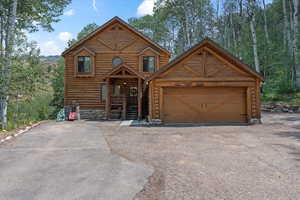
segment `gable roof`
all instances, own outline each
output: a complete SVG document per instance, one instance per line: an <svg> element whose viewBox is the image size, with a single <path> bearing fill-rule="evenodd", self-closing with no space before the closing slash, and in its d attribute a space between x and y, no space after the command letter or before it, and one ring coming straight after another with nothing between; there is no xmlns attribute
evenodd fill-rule
<svg viewBox="0 0 300 200"><path fill-rule="evenodd" d="M91 54L91 55L95 56L95 52L91 50L84 46L78 49L78 50L73 53L73 55L77 55L79 53L84 50Z"/></svg>
<svg viewBox="0 0 300 200"><path fill-rule="evenodd" d="M141 79L145 79L145 77L140 73L136 70L128 65L128 64L123 63L118 66L114 68L104 76L105 78L105 79L111 76L112 75L113 75L121 69L123 68L124 69L130 72L138 77L143 78Z"/></svg>
<svg viewBox="0 0 300 200"><path fill-rule="evenodd" d="M219 45L215 43L215 42L208 38L206 38L200 42L189 49L182 54L173 59L172 61L162 67L156 72L150 76L147 80L148 81L152 80L159 76L161 74L169 69L184 59L191 54L198 50L199 48L208 46L211 49L215 51L223 57L227 59L230 63L237 66L243 70L244 71L258 78L262 81L264 81L264 79L262 75L248 65L244 63L239 59L231 54L226 50Z"/></svg>
<svg viewBox="0 0 300 200"><path fill-rule="evenodd" d="M63 52L62 55L63 56L65 55L72 50L82 44L86 41L94 36L112 24L118 22L126 27L134 33L146 41L150 43L156 47L170 56L171 54L169 51L162 47L160 45L153 41L148 37L130 25L120 18L116 16L110 20L82 39L74 44Z"/></svg>
<svg viewBox="0 0 300 200"><path fill-rule="evenodd" d="M141 52L140 50L139 55L143 54L144 52L148 50L153 52L158 55L160 55L160 53L155 50L154 49L150 47L148 47L144 48Z"/></svg>

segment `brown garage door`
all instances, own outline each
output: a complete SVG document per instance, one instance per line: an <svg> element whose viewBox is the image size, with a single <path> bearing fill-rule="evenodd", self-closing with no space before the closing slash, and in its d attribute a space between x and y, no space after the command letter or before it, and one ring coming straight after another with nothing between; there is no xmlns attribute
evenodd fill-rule
<svg viewBox="0 0 300 200"><path fill-rule="evenodd" d="M181 88L177 87L172 87L168 88L163 88L163 122L189 122L212 123L216 123L241 122L247 122L246 107L246 88L238 88L218 87L214 88L192 87L187 87Z"/></svg>

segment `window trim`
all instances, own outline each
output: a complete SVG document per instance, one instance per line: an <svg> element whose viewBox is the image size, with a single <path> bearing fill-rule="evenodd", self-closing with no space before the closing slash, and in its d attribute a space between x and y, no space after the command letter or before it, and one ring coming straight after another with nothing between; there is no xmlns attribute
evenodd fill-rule
<svg viewBox="0 0 300 200"><path fill-rule="evenodd" d="M91 73L92 71L92 60L91 56L80 56L82 55L78 56L77 57L77 73ZM84 72L79 72L79 58L84 58L83 63L85 63L85 58L87 58L88 57L90 59L90 63L89 70L88 72L82 71ZM85 69L84 65L83 68L84 69Z"/></svg>
<svg viewBox="0 0 300 200"><path fill-rule="evenodd" d="M84 47L82 48L76 52L75 53L73 58L74 62L74 77L94 77L95 75L95 54L91 51ZM79 72L78 69L78 58L83 56L84 57L90 57L91 61L91 65L90 72Z"/></svg>
<svg viewBox="0 0 300 200"><path fill-rule="evenodd" d="M141 51L138 55L139 55L139 72L146 74L152 74L154 73L159 69L160 65L160 58L161 54L153 49L152 47L147 47ZM151 56L155 57L155 71L153 72L144 72L143 69L143 58L146 56Z"/></svg>

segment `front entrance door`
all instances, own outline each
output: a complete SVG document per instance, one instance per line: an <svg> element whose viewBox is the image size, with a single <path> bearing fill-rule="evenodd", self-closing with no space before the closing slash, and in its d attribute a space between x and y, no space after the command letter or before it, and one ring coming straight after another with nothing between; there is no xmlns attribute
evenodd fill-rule
<svg viewBox="0 0 300 200"><path fill-rule="evenodd" d="M117 79L112 83L111 104L111 111L110 118L113 119L134 120L138 118L138 92L137 81L134 79Z"/></svg>

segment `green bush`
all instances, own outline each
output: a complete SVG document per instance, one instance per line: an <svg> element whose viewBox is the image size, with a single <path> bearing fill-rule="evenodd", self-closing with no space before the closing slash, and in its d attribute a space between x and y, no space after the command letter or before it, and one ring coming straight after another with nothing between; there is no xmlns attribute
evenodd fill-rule
<svg viewBox="0 0 300 200"><path fill-rule="evenodd" d="M9 104L8 111L8 130L14 129L24 125L27 124L34 123L39 121L46 120L50 118L50 114L54 111L54 107L50 106L49 105L52 98L52 95L48 95L33 97L31 101L13 101L15 102Z"/></svg>

